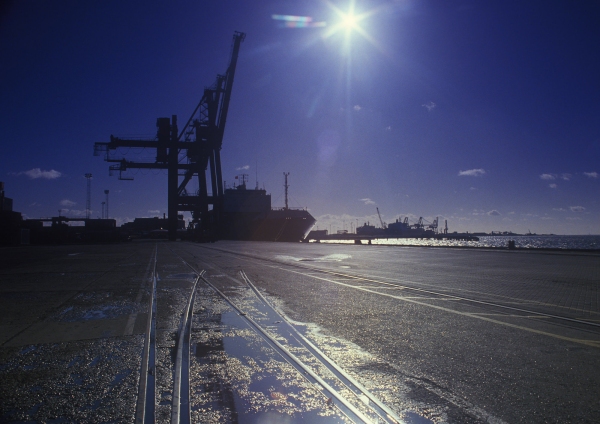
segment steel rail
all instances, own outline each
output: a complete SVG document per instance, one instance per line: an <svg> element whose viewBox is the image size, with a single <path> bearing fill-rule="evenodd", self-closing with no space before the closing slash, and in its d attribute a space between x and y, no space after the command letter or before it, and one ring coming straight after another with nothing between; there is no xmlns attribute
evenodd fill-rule
<svg viewBox="0 0 600 424"><path fill-rule="evenodd" d="M388 421L398 423L402 420L388 407L351 376L348 374L308 339L297 330L285 316L278 312L254 285L243 270L240 273L243 279L262 302L280 317L287 324L287 328L301 345L308 351L324 366L334 375L358 398L362 395L366 396L373 405L368 404L376 413L380 417Z"/></svg>
<svg viewBox="0 0 600 424"><path fill-rule="evenodd" d="M330 398L334 398L339 402L336 405L343 413L355 422L371 423L371 420L350 403L340 394L311 369L267 332L263 327L250 317L230 299L215 286L203 277L202 280L208 285L232 307L236 310L241 317L245 320L273 347L292 365L297 369L312 378L314 382L319 384L324 394ZM345 408L340 408L340 403Z"/></svg>
<svg viewBox="0 0 600 424"><path fill-rule="evenodd" d="M257 256L245 253L240 253L218 248L201 246L205 248L230 254L238 256L244 256L253 259L307 270L317 272L328 274L355 280L359 280L408 290L442 297L504 309L521 312L538 316L556 319L596 327L600 327L600 323L593 322L579 319L521 308L506 305L502 304L460 296L409 286L402 282L394 283L379 280L374 277L363 275L356 275L348 274L337 271L331 271L302 264L292 264L282 261Z"/></svg>
<svg viewBox="0 0 600 424"><path fill-rule="evenodd" d="M310 377L309 382L318 384L323 394L332 399L336 400L335 406L345 415L354 422L371 423L372 421L332 387L284 346L280 343L272 336L259 324L249 316L228 297L196 270L196 268L187 262L179 255L178 255L183 262L198 275L200 279L219 295L225 301L253 328L262 336L265 341L281 354L284 359L302 373L303 373L305 378ZM401 422L388 416L392 423L396 423Z"/></svg>
<svg viewBox="0 0 600 424"><path fill-rule="evenodd" d="M145 335L145 340L141 368L135 419L136 424L153 424L155 421L155 394L156 378L155 374L156 344L156 315L157 259L157 245L156 243L152 260L153 264L151 287L149 293L148 318Z"/></svg>
<svg viewBox="0 0 600 424"><path fill-rule="evenodd" d="M175 365L173 397L172 402L171 424L189 424L191 421L190 398L189 370L190 362L190 341L193 312L193 308L197 284L204 272L197 273L185 308L182 314L180 326L178 332L177 351Z"/></svg>

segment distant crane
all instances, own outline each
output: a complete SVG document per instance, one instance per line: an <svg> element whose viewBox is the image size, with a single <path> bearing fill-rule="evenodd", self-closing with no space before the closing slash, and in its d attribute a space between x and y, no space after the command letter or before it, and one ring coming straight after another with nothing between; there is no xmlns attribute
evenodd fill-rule
<svg viewBox="0 0 600 424"><path fill-rule="evenodd" d="M382 229L386 229L387 227L386 223L383 221L379 211L378 207L376 207L377 213L380 221L381 227Z"/></svg>
<svg viewBox="0 0 600 424"><path fill-rule="evenodd" d="M444 234L447 234L448 233L448 229L447 220L445 220Z"/></svg>
<svg viewBox="0 0 600 424"><path fill-rule="evenodd" d="M422 229L424 228L423 219L422 217L419 217L419 219L417 223L412 225L413 228L416 229Z"/></svg>
<svg viewBox="0 0 600 424"><path fill-rule="evenodd" d="M439 217L435 217L437 218L433 221L433 223L428 226L428 229L431 229L436 235L438 232L438 223Z"/></svg>

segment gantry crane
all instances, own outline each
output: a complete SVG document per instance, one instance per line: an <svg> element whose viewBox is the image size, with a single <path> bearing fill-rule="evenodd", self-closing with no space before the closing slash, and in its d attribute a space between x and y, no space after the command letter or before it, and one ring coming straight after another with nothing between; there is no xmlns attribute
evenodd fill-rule
<svg viewBox="0 0 600 424"><path fill-rule="evenodd" d="M414 229L424 229L423 218L421 217L419 217L419 219L416 223L411 226Z"/></svg>
<svg viewBox="0 0 600 424"><path fill-rule="evenodd" d="M438 225L439 217L436 217L432 224L431 224L426 228L431 229L436 235L438 232Z"/></svg>
<svg viewBox="0 0 600 424"><path fill-rule="evenodd" d="M178 215L179 211L190 211L199 231L200 238L215 238L223 205L223 187L220 154L240 46L245 37L244 33L234 32L230 63L224 75L218 75L215 83L204 90L203 97L182 130L178 133L177 116L157 119L157 137L153 140L129 140L111 136L109 143L94 143L94 155L106 152L105 161L117 163L109 167L110 172L119 171L119 179L133 179L122 174L129 169L167 169L168 179L168 232L170 240L176 240ZM156 149L156 161L152 163L136 162L112 156L111 153L120 147L139 147ZM193 177L197 177L199 189L190 193L186 187ZM208 194L208 185L210 179L211 195Z"/></svg>

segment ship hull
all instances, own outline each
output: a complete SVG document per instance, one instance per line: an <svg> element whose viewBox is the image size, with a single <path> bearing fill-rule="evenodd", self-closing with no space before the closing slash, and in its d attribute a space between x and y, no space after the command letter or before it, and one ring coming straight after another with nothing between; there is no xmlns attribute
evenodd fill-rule
<svg viewBox="0 0 600 424"><path fill-rule="evenodd" d="M283 209L279 210L274 209L267 215L266 219L262 222L253 236L253 240L277 241L284 242L297 242L303 240L313 227L316 221L309 212L302 210Z"/></svg>
<svg viewBox="0 0 600 424"><path fill-rule="evenodd" d="M313 227L316 221L308 211L302 210L280 209L282 210L273 209L265 216L262 214L232 214L225 217L220 238L232 240L272 241L283 242L298 242L303 240Z"/></svg>

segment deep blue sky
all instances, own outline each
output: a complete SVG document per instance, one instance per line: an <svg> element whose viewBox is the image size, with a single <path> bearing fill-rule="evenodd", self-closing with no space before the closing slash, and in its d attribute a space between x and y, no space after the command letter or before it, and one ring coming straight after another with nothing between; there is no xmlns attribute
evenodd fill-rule
<svg viewBox="0 0 600 424"><path fill-rule="evenodd" d="M301 1L20 1L2 7L0 25L0 177L17 210L30 218L84 214L86 190L85 173L92 172L92 215L100 217L104 189L110 189L110 215L121 221L166 213L166 172L136 172L134 182L108 176L108 163L92 154L94 142L109 141L110 135L154 137L156 117L178 115L180 122L188 119L204 91L228 65L233 31L247 33L241 49L222 152L224 180L231 182L240 171L248 173L253 187L257 171L260 186L272 194L274 206L283 206L283 172L290 172L290 206L308 207L320 228L342 229L367 221L376 223L376 205L388 223L401 216L447 219L450 231L511 231L566 234L600 234L600 3L595 1L356 1L356 14L370 12L349 35L344 31L330 32L340 20L332 5L346 12L350 2ZM286 30L270 17L274 14L311 16L327 26ZM134 151L127 158L140 160Z"/></svg>

